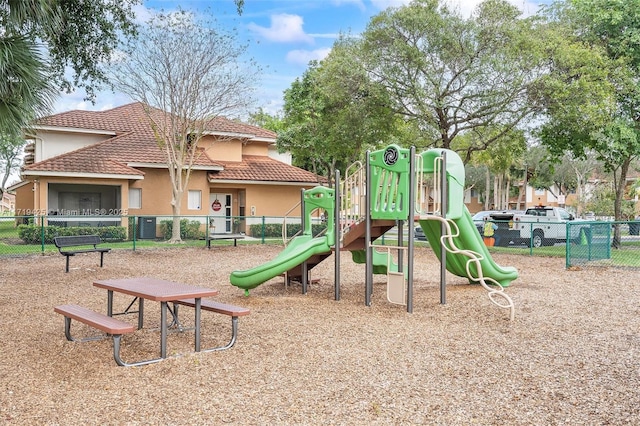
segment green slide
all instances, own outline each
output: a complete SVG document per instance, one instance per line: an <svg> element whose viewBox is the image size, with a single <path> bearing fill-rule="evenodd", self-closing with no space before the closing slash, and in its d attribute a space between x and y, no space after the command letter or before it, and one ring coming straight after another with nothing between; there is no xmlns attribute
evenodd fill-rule
<svg viewBox="0 0 640 426"><path fill-rule="evenodd" d="M436 159L446 153L446 161L448 200L447 220L453 223L451 233L456 234L455 225L458 229L458 235L452 238L452 243L446 242L447 246L451 251L447 250L446 259L447 270L455 275L469 278L472 283L479 276L476 261L468 262L475 258L479 259L480 268L483 276L494 280L504 288L519 276L514 267L501 267L494 262L479 233L464 203L464 192L465 168L459 156L453 151L442 149L432 148L422 153L423 163L422 173L434 173L436 169ZM428 220L420 220L419 222L431 246L439 259L441 256L440 250L442 233L440 221L433 219ZM456 250L466 250L474 253L455 253ZM467 264L469 264L469 274L467 270Z"/></svg>
<svg viewBox="0 0 640 426"><path fill-rule="evenodd" d="M386 275L388 267L388 253L379 251L374 249L373 252L373 274L379 274ZM366 264L366 250L354 250L351 251L353 263ZM392 260L390 265L392 272L398 272L398 267L397 263Z"/></svg>
<svg viewBox="0 0 640 426"><path fill-rule="evenodd" d="M331 248L328 236L323 236L314 238L309 235L303 234L292 239L286 247L277 257L270 261L254 268L246 270L234 271L230 276L231 284L245 290L245 295L250 290L271 279L301 264L312 256L318 254L331 252Z"/></svg>
<svg viewBox="0 0 640 426"><path fill-rule="evenodd" d="M459 219L449 219L457 225L460 234L452 238L454 247L449 248L472 251L481 257L480 264L483 276L497 281L502 287L506 287L519 276L514 267L501 267L495 263L483 241L466 207L465 207ZM466 266L471 258L463 253L454 253L447 251L446 258L446 265L449 272L461 277L477 278L478 274L477 268L474 262L470 262L471 277L467 272ZM437 220L420 220L419 223L436 254L440 259L441 234L441 222ZM455 229L451 229L454 234Z"/></svg>

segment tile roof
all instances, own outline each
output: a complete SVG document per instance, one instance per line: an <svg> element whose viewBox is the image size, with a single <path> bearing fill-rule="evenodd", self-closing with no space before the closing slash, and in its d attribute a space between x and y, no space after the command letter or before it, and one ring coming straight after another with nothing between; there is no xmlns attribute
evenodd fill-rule
<svg viewBox="0 0 640 426"><path fill-rule="evenodd" d="M142 103L133 103L105 111L71 111L41 118L34 127L50 127L93 130L115 132L116 136L100 142L23 167L24 172L56 172L98 174L143 175L143 173L126 165L135 163L165 165L166 161L165 155L157 144ZM194 165L212 169L229 168L228 173L223 173L224 179L243 180L309 182L318 182L316 175L267 157L252 156L241 163L215 161L204 154L197 157ZM274 132L221 117L217 117L206 124L206 131L216 134L235 134L248 139L275 140L277 136ZM154 110L158 114L164 114L159 110Z"/></svg>
<svg viewBox="0 0 640 426"><path fill-rule="evenodd" d="M74 110L41 118L34 125L39 126L49 126L67 128L113 131L119 134L130 131L143 131L149 134L150 130L144 104L137 102L102 111L90 111ZM205 131L213 133L231 133L240 134L246 137L257 137L276 140L277 134L269 130L221 117L217 117L205 123ZM157 114L164 114L161 110L151 108Z"/></svg>
<svg viewBox="0 0 640 426"><path fill-rule="evenodd" d="M303 183L319 183L319 177L311 172L283 163L266 156L261 156L245 155L242 162L232 162L220 161L224 168L222 171L209 173L209 180L214 181L226 180L235 181L261 181Z"/></svg>

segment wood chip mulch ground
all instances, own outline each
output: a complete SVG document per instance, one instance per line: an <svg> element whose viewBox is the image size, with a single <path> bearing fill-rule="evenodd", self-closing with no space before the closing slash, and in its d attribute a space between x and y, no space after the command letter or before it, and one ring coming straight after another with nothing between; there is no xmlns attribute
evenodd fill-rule
<svg viewBox="0 0 640 426"><path fill-rule="evenodd" d="M71 258L71 272L64 273L64 256L52 255L0 259L0 321L3 345L0 351L0 423L20 425L200 425L223 424L246 425L414 425L628 425L640 423L640 287L637 270L583 268L565 269L564 259L495 254L497 264L515 266L521 275L507 290L516 305L515 320L510 322L507 310L493 306L482 287L448 274L446 304L440 305L439 264L429 248L416 249L413 314L386 301L386 277L376 275L372 307L364 307L364 266L355 264L346 253L341 260L341 299L335 302L333 256L312 270L312 277L319 280L302 296L299 283L286 287L279 276L253 290L249 296L229 284L229 273L272 260L283 247L264 245L129 251L113 251L105 256L105 268L98 268L99 256L94 253ZM79 343L64 340L63 318L52 310L57 304L74 303L105 313L107 293L92 286L95 279L149 276L220 289L218 300L250 308L251 315L240 318L238 343L231 349L223 352L192 354L193 333L170 333L169 354L187 353L149 366L131 368L117 367L112 357L111 340ZM157 357L160 333L150 328L160 320L158 304L146 302L145 329L124 337L122 357L129 360ZM203 344L225 343L230 329L230 318L203 312ZM124 309L131 299L116 295L116 308ZM74 333L92 332L74 324ZM135 323L135 315L120 318Z"/></svg>

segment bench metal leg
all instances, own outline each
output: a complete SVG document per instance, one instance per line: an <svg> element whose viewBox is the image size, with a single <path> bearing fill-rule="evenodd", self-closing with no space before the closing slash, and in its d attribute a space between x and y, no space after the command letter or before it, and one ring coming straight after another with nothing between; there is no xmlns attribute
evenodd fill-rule
<svg viewBox="0 0 640 426"><path fill-rule="evenodd" d="M69 273L69 261L70 255L66 255L65 258L66 256L66 267L65 272Z"/></svg>
<svg viewBox="0 0 640 426"><path fill-rule="evenodd" d="M106 252L102 251L100 253L101 257L100 255L100 266L101 268L103 267L103 263L104 253Z"/></svg>
<svg viewBox="0 0 640 426"><path fill-rule="evenodd" d="M163 358L159 358L128 363L123 360L120 355L121 342L122 334L112 335L113 339L113 354L115 362L120 366L139 366L158 362L163 360ZM65 323L65 336L68 341L79 342L102 340L110 336L108 335L93 336L80 339L73 338L71 334L71 318L67 317L64 317Z"/></svg>
<svg viewBox="0 0 640 426"><path fill-rule="evenodd" d="M238 317L233 315L232 320L232 332L230 341L226 345L213 348L204 349L200 352L208 352L224 350L231 348L235 343L237 339L238 325Z"/></svg>
<svg viewBox="0 0 640 426"><path fill-rule="evenodd" d="M139 366L146 365L158 362L163 360L165 358L157 358L148 360L140 361L129 363L126 362L121 358L120 353L121 339L122 335L113 335L113 353L114 359L117 365L126 367Z"/></svg>
<svg viewBox="0 0 640 426"><path fill-rule="evenodd" d="M99 335L86 337L79 339L73 337L71 333L71 318L67 317L64 317L65 321L65 336L68 341L79 342L95 341L102 340L109 336L105 334Z"/></svg>
<svg viewBox="0 0 640 426"><path fill-rule="evenodd" d="M196 352L208 352L224 350L231 348L235 343L237 339L238 329L238 317L233 315L231 320L232 324L231 340L225 345L217 347L204 349L196 350ZM173 306L173 311L175 324L179 327L180 331L185 331L189 329L185 328L180 324L178 314L178 305L174 303Z"/></svg>

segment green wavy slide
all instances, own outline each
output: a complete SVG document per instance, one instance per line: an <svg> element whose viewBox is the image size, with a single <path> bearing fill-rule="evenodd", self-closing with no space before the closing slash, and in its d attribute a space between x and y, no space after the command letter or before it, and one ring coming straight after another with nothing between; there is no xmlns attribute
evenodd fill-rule
<svg viewBox="0 0 640 426"><path fill-rule="evenodd" d="M245 290L246 295L250 290L271 279L301 264L312 256L324 253L331 252L331 248L328 242L328 236L314 237L303 234L292 239L281 253L275 258L268 262L253 268L246 270L235 271L231 273L230 278L231 284Z"/></svg>
<svg viewBox="0 0 640 426"><path fill-rule="evenodd" d="M483 241L466 207L465 206L462 214L458 219L449 219L454 222L459 229L459 235L451 238L456 249L473 251L478 254L483 276L493 279L503 287L506 287L519 276L516 269L512 267L501 267L495 263ZM467 272L466 266L470 259L468 255L446 251L446 264L447 270L455 275L472 279L478 277L478 272L475 263L471 262L470 266L471 278ZM437 220L420 220L419 223L436 254L440 260L441 235L441 222Z"/></svg>

